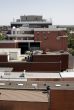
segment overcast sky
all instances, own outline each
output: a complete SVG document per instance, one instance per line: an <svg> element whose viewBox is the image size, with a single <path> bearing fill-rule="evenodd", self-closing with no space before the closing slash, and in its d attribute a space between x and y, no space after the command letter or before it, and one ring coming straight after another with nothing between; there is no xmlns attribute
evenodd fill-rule
<svg viewBox="0 0 74 110"><path fill-rule="evenodd" d="M15 18L15 19L20 17L20 15L41 15L48 20L51 18L52 18L53 24L60 24L64 25L62 24L67 25L65 24L71 25L73 24L74 26L74 0L0 0L0 25L9 25L12 20L13 22L13 18Z"/></svg>

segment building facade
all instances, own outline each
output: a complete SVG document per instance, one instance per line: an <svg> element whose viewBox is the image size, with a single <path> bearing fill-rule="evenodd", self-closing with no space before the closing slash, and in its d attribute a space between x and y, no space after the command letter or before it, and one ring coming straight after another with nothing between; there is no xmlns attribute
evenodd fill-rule
<svg viewBox="0 0 74 110"><path fill-rule="evenodd" d="M65 27L64 29L62 28L57 28L52 26L48 28L37 28L21 27L18 28L14 27L11 29L11 34L7 34L8 38L8 40L17 40L15 41L20 42L24 43L21 45L26 45L26 50L37 49L41 49L45 51L58 51L62 50L67 51L67 33Z"/></svg>
<svg viewBox="0 0 74 110"><path fill-rule="evenodd" d="M44 17L37 15L27 15L29 16L23 15L25 16L20 16L20 19L16 19L16 21L11 22L11 27L15 26L16 27L25 26L29 26L31 28L45 28L43 27L48 28L50 24L51 26L52 24L52 20L50 19L49 21L45 21L47 20L42 18Z"/></svg>
<svg viewBox="0 0 74 110"><path fill-rule="evenodd" d="M57 27L52 25L51 22L49 22L45 20L40 16L26 16L22 17L21 15L20 21L18 21L11 23L11 32L10 30L7 34L7 40L1 40L0 43L0 48L2 48L1 50L5 50L3 48L8 48L16 50L19 48L20 50L21 51L19 56L22 60L19 61L17 57L18 53L19 52L14 52L12 51L8 53L10 53L10 57L8 57L14 61L10 61L3 63L0 62L0 66L3 67L13 67L14 69L14 71L23 71L25 69L27 71L63 71L67 69L68 69L68 52L66 55L67 47L67 33L66 28L57 28ZM30 52L28 57L25 57L25 55L28 50ZM58 57L58 62L56 58L56 57ZM18 25L21 24L22 22L22 25ZM62 62L66 61L65 62L65 63ZM56 52L59 51L58 53ZM1 51L0 53L1 55ZM35 56L36 55L38 56ZM6 59L6 56L5 57Z"/></svg>

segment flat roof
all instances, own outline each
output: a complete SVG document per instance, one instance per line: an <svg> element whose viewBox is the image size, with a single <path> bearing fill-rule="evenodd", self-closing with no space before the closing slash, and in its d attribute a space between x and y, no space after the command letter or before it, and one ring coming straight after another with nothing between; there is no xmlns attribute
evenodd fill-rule
<svg viewBox="0 0 74 110"><path fill-rule="evenodd" d="M72 28L74 28L74 25L55 25L53 26L61 27Z"/></svg>
<svg viewBox="0 0 74 110"><path fill-rule="evenodd" d="M7 34L8 37L34 37L34 34L14 34L16 35L12 34Z"/></svg>
<svg viewBox="0 0 74 110"><path fill-rule="evenodd" d="M61 78L59 73L52 73L42 72L44 73L36 72L26 72L26 77L29 78L40 78L38 79L43 78L49 78L47 79L52 78Z"/></svg>
<svg viewBox="0 0 74 110"><path fill-rule="evenodd" d="M12 81L8 80L10 81L0 81L0 90L9 90L20 91L20 89L23 94L23 91L27 90L28 91L36 91L34 92L38 91L42 91L47 90L48 85L50 88L50 89L59 90L74 90L74 80L72 81L64 81L60 80L50 81L30 81L24 82L26 81L19 82L21 81L14 81L16 82ZM1 95L0 98L1 100Z"/></svg>
<svg viewBox="0 0 74 110"><path fill-rule="evenodd" d="M0 76L2 76L2 78L0 78L0 80L4 78L5 80L5 78L8 79L6 78L10 79L8 78L13 79L20 79L21 78L20 75L24 74L24 78L23 76L22 79L26 78L30 79L28 78L35 78L42 79L40 78L44 79L42 78L49 79L54 79L58 78L56 79L63 78L74 78L74 71L72 72L65 72L67 71L61 72L10 72L14 69L12 68L0 68Z"/></svg>
<svg viewBox="0 0 74 110"><path fill-rule="evenodd" d="M51 51L44 53L46 54L39 53L37 50L38 54L32 54L35 56L43 55L41 56L48 55L53 55L51 56L60 55L69 55L69 52L61 50L57 51L49 52Z"/></svg>
<svg viewBox="0 0 74 110"><path fill-rule="evenodd" d="M48 102L48 99L47 94L43 94L42 91L33 91L19 90L6 90L0 89L0 100L4 100L13 101L22 101L35 102Z"/></svg>
<svg viewBox="0 0 74 110"><path fill-rule="evenodd" d="M4 78L8 78L8 79L10 78L10 79L18 79L21 78L20 76L21 76L22 74L24 74L24 77L22 77L22 80L23 78L39 78L40 79L40 78L46 78L47 80L48 78L62 78L60 77L60 73L48 73L48 72L10 72L10 71L9 72L5 72L5 70L7 71L7 68L4 68L5 69L4 72L2 67L2 72L0 72L0 76L2 76L2 78L0 78L0 80ZM8 68L9 70L12 70L13 68Z"/></svg>
<svg viewBox="0 0 74 110"><path fill-rule="evenodd" d="M62 78L74 78L74 70L73 72L69 72L63 71L65 72L61 72L60 74Z"/></svg>
<svg viewBox="0 0 74 110"><path fill-rule="evenodd" d="M59 90L74 90L74 81L53 81L49 84L50 88L50 89Z"/></svg>
<svg viewBox="0 0 74 110"><path fill-rule="evenodd" d="M42 42L40 41L28 40L1 40L0 43L11 43L24 42L28 42L26 43L31 42Z"/></svg>
<svg viewBox="0 0 74 110"><path fill-rule="evenodd" d="M46 52L47 55L60 55L65 54L69 54L69 52L61 50L57 51L51 52ZM61 53L61 51L62 51L62 52Z"/></svg>
<svg viewBox="0 0 74 110"><path fill-rule="evenodd" d="M10 72L14 69L13 68L7 67L0 67L0 72Z"/></svg>
<svg viewBox="0 0 74 110"><path fill-rule="evenodd" d="M34 31L44 31L42 32L47 31L66 31L68 29L64 28L58 28L51 26L48 28L34 28Z"/></svg>

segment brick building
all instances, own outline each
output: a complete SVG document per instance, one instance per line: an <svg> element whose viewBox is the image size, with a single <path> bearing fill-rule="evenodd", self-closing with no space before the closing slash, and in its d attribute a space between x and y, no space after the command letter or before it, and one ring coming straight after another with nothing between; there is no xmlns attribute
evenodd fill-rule
<svg viewBox="0 0 74 110"><path fill-rule="evenodd" d="M41 49L45 51L57 51L62 50L67 51L67 33L65 28L57 28L52 26L48 28L28 28L30 27L26 28L24 27L16 28L12 28L11 33L12 34L8 34L8 40L10 40L10 42L14 40L16 40L16 42L20 42L22 44L19 44L21 49L22 48L24 47L25 51L27 50L34 49Z"/></svg>
<svg viewBox="0 0 74 110"><path fill-rule="evenodd" d="M34 36L35 34L34 39L36 41L41 41L40 44L40 48L46 51L55 51L62 50L67 51L67 38L66 29L58 28L57 28L52 27L50 28L46 29L48 28L39 29L35 29L35 31Z"/></svg>
<svg viewBox="0 0 74 110"><path fill-rule="evenodd" d="M24 16L19 20L21 21L18 21L11 23L11 32L8 32L7 35L7 40L4 40L0 41L0 48L14 48L20 48L21 52L20 56L23 57L22 55L25 55L26 51L28 51L32 52L32 56L33 57L29 56L33 59L30 62L25 59L25 57L23 58L24 62L22 61L21 60L18 64L18 58L13 58L17 61L15 62L10 62L0 63L0 66L7 67L13 67L14 69L14 71L23 71L25 69L27 71L63 71L67 69L68 69L68 52L66 55L67 47L67 32L66 28L57 28L57 27L52 25L52 23L45 20L40 16ZM9 52L9 55L12 56L17 56L18 52ZM35 54L33 54L34 50L35 52ZM61 63L64 61L65 61L65 63ZM41 51L41 53L37 52L40 51ZM49 52L49 54L46 53ZM52 54L50 53L53 52ZM58 50L58 54L57 52ZM1 55L1 51L0 53ZM58 59L58 61L56 60ZM38 53L40 54L37 54ZM38 56L35 56L36 55ZM57 59L56 58L57 56ZM17 68L18 67L20 68Z"/></svg>
<svg viewBox="0 0 74 110"><path fill-rule="evenodd" d="M66 28L60 28L52 25L52 22L49 18L49 21L48 21L41 16L33 15L27 15L29 16L23 15L25 16L20 16L20 19L15 21L11 22L11 32L8 32L7 37L8 40L13 40L11 41L16 40L18 43L19 41L19 46L17 47L20 47L22 51L31 50L41 49L45 51L58 51L62 50L67 51L67 32ZM23 51L22 53L24 53Z"/></svg>

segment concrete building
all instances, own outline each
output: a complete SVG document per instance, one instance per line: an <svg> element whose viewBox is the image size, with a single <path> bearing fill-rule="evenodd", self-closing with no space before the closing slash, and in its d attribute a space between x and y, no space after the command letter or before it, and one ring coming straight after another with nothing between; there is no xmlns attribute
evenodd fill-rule
<svg viewBox="0 0 74 110"><path fill-rule="evenodd" d="M18 19L15 21L11 22L11 27L15 26L16 27L25 26L29 26L31 28L41 28L44 27L42 28L47 27L48 29L49 25L52 25L52 21L51 20L47 21L46 20L41 17L43 16L31 15L25 16L24 14L24 16L20 16L20 19Z"/></svg>
<svg viewBox="0 0 74 110"><path fill-rule="evenodd" d="M23 15L25 16L20 16L20 20L21 22L26 21L43 21L45 20L41 17L43 16L31 15L27 15L29 16Z"/></svg>

